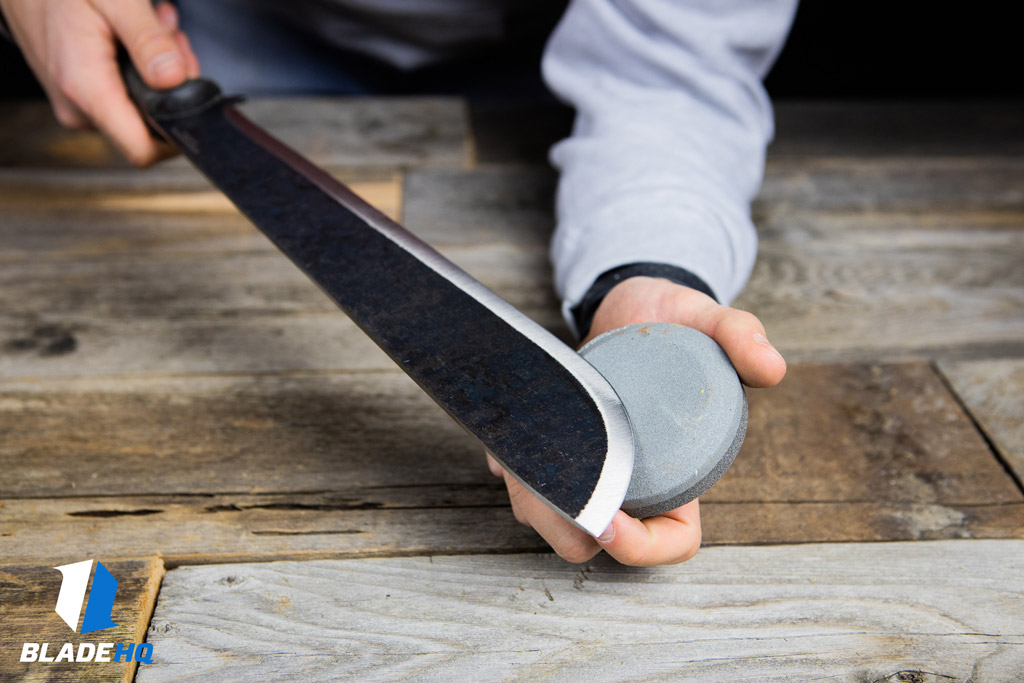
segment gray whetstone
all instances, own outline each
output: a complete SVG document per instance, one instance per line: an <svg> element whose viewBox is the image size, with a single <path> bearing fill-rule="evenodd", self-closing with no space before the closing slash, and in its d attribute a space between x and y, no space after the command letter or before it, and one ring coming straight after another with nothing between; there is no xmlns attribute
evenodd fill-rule
<svg viewBox="0 0 1024 683"><path fill-rule="evenodd" d="M648 323L628 326L602 334L578 352L608 380L624 404L633 428L636 454L631 482L622 509L634 517L649 517L669 511L698 497L720 478L733 461L744 439L747 421L747 405L745 394L736 372L721 347L709 337L691 328L665 323Z"/></svg>

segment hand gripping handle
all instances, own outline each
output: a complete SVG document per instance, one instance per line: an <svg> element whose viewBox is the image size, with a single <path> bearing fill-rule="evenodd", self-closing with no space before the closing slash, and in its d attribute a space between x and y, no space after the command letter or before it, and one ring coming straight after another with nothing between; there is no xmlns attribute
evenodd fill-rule
<svg viewBox="0 0 1024 683"><path fill-rule="evenodd" d="M150 125L158 131L162 130L165 124L176 119L194 115L225 102L226 99L217 83L210 79L202 77L188 80L180 86L167 90L158 90L148 86L135 67L127 53L122 49L119 54L119 63L128 94L138 107ZM233 103L239 98L229 98Z"/></svg>

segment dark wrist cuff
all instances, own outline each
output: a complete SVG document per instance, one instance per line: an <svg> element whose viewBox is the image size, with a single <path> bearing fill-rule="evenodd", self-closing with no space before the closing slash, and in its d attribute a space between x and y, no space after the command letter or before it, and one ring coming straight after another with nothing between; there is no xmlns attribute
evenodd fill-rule
<svg viewBox="0 0 1024 683"><path fill-rule="evenodd" d="M642 276L666 279L681 285L689 287L708 295L717 301L717 298L709 286L698 276L683 268L665 264L649 262L643 262L624 265L607 271L596 279L578 305L570 309L581 339L587 336L597 309L609 291L621 282L631 277Z"/></svg>

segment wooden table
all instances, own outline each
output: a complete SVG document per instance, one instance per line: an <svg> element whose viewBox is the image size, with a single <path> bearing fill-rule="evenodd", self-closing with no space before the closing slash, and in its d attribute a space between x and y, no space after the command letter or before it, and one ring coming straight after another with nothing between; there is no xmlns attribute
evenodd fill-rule
<svg viewBox="0 0 1024 683"><path fill-rule="evenodd" d="M754 209L762 240L757 268L737 306L755 311L790 362L789 376L776 390L750 391L749 438L734 466L701 501L706 548L687 565L646 570L625 569L602 557L580 566L564 563L512 517L503 487L488 474L479 449L199 175L179 159L143 173L126 168L95 135L60 131L41 103L0 107L0 638L2 680L132 679L136 664L20 663L22 642L150 642L154 662L138 665L137 680L522 679L850 680L1019 680L1024 662L1024 108L1017 106L781 105L764 187ZM543 153L568 127L566 112L548 107L479 105L452 98L252 101L249 115L342 179L532 317L565 337L546 264L555 178ZM53 610L61 577L53 566L96 558L120 581L112 630L82 635L69 629Z"/></svg>

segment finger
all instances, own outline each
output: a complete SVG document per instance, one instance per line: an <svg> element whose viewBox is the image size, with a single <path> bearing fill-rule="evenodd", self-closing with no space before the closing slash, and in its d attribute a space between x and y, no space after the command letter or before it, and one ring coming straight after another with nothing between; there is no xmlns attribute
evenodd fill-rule
<svg viewBox="0 0 1024 683"><path fill-rule="evenodd" d="M199 63L197 58L186 35L182 31L177 31L174 36L179 48L186 59L186 70L187 78L191 79L198 78L201 72Z"/></svg>
<svg viewBox="0 0 1024 683"><path fill-rule="evenodd" d="M50 88L45 88L51 103L55 117L62 126L74 130L89 130L94 128L90 119L69 99L58 93L52 92Z"/></svg>
<svg viewBox="0 0 1024 683"><path fill-rule="evenodd" d="M170 32L181 53L185 60L186 77L190 79L199 77L200 72L198 60L186 35L179 30L180 22L179 14L173 3L167 2L162 2L156 6L157 16L162 26Z"/></svg>
<svg viewBox="0 0 1024 683"><path fill-rule="evenodd" d="M495 460L491 454L485 452L485 456L487 461L488 468L493 475L497 477L503 477L504 471L500 464Z"/></svg>
<svg viewBox="0 0 1024 683"><path fill-rule="evenodd" d="M84 90L76 103L99 129L134 166L147 167L160 160L175 155L174 148L154 138L147 127L133 102L129 99L116 61L110 53L80 60L73 66L77 73L72 77L89 80L90 88Z"/></svg>
<svg viewBox="0 0 1024 683"><path fill-rule="evenodd" d="M729 308L722 306L718 314L713 337L729 357L743 382L749 386L758 388L774 386L780 382L786 373L787 365L782 355L768 340L763 326L757 317L747 312Z"/></svg>
<svg viewBox="0 0 1024 683"><path fill-rule="evenodd" d="M757 388L773 386L779 383L786 373L786 362L781 354L767 339L764 326L757 317L748 312L719 304L710 297L694 290L677 289L673 292L666 291L666 296L672 297L666 306L671 312L670 317L673 321L696 329L713 338L725 351L743 382L749 386Z"/></svg>
<svg viewBox="0 0 1024 683"><path fill-rule="evenodd" d="M124 46L143 79L153 88L166 89L178 86L185 80L187 73L186 60L173 36L174 29L169 29L161 22L173 19L167 9L156 10L145 0L134 0L130 2L115 0L93 0L110 23L116 35ZM175 12L173 22L177 21Z"/></svg>
<svg viewBox="0 0 1024 683"><path fill-rule="evenodd" d="M621 511L617 513L610 526L597 540L600 546L620 563L633 566L650 566L680 563L692 558L699 549L701 541L701 530L698 500L694 501L662 515L638 521Z"/></svg>
<svg viewBox="0 0 1024 683"><path fill-rule="evenodd" d="M532 527L552 548L557 554L568 562L577 563L585 562L600 552L601 548L591 536L574 526L549 507L506 472L505 479L513 509L518 519Z"/></svg>

